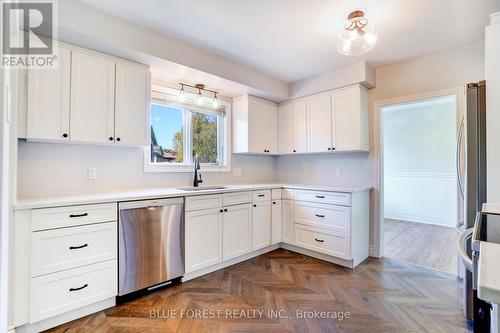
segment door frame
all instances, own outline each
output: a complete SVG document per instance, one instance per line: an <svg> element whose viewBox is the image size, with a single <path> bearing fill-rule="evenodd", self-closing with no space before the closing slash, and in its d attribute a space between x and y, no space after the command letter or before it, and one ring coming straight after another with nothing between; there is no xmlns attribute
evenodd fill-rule
<svg viewBox="0 0 500 333"><path fill-rule="evenodd" d="M374 207L373 214L373 247L370 256L379 257L384 257L384 171L383 138L383 108L388 106L415 102L419 100L443 97L452 95L456 95L456 118L457 130L464 115L465 105L465 84L464 86L441 90L409 95L386 99L374 102L373 114L374 144L373 149L376 157L375 170L375 190L373 194ZM460 201L458 207L462 207ZM458 189L458 180L457 182L457 191Z"/></svg>

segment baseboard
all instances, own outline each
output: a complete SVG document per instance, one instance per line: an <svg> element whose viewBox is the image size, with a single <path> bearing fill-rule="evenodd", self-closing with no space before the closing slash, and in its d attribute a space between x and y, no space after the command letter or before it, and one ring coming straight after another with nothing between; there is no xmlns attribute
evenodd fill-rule
<svg viewBox="0 0 500 333"><path fill-rule="evenodd" d="M101 301L57 316L34 323L15 328L15 333L35 333L43 331L54 327L77 319L97 312L111 307L115 306L115 296Z"/></svg>
<svg viewBox="0 0 500 333"><path fill-rule="evenodd" d="M188 281L195 278L227 267L238 263L252 258L274 250L279 248L281 244L276 244L252 252L223 262L218 264L185 274L182 281Z"/></svg>
<svg viewBox="0 0 500 333"><path fill-rule="evenodd" d="M383 215L385 219L390 219L399 220L418 223L436 225L448 227L452 227L454 228L457 222L455 219L444 218L434 217L429 217L417 216L405 214L387 212Z"/></svg>

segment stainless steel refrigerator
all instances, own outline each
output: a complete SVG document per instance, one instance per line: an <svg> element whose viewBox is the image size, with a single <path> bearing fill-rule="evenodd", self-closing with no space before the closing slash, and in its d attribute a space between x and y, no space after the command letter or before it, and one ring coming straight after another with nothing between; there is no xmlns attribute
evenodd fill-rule
<svg viewBox="0 0 500 333"><path fill-rule="evenodd" d="M458 137L457 160L459 187L464 199L464 217L463 226L458 226L463 230L468 229L473 227L477 212L481 212L482 204L486 202L486 88L485 80L477 83L468 83L466 91L466 110L463 122ZM466 270L464 274L464 296L465 314L468 319L473 319L473 296L472 285L473 277L470 271ZM461 163L460 151L464 151L465 155L462 159L464 163ZM469 243L467 248L471 257L471 248ZM461 169L460 165L464 165Z"/></svg>

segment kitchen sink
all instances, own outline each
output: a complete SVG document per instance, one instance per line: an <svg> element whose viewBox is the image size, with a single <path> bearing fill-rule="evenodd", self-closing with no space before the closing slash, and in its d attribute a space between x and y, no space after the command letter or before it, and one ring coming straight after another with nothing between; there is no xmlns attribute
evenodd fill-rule
<svg viewBox="0 0 500 333"><path fill-rule="evenodd" d="M205 186L201 187L188 187L178 188L178 190L189 191L195 191L214 190L225 189L228 187L222 186Z"/></svg>

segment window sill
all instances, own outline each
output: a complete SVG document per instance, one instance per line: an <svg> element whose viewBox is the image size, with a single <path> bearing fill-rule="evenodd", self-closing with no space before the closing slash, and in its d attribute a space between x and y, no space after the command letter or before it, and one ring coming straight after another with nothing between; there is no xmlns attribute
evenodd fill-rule
<svg viewBox="0 0 500 333"><path fill-rule="evenodd" d="M157 173L155 172L162 173L194 173L194 166L182 165L177 166L175 165L169 165L153 164L149 163L144 165L144 172L147 173ZM201 165L200 173L213 173L230 172L231 170L230 166L205 166Z"/></svg>

